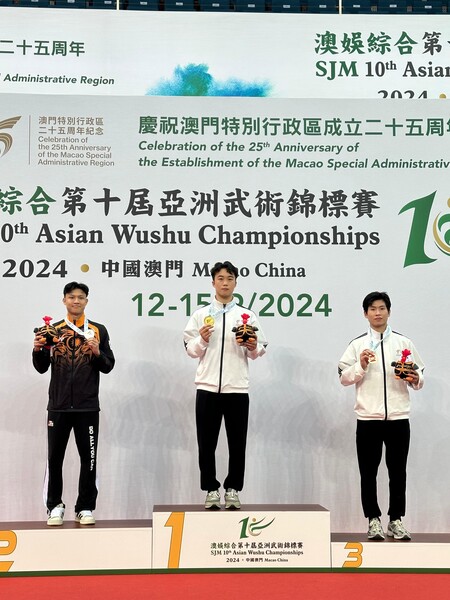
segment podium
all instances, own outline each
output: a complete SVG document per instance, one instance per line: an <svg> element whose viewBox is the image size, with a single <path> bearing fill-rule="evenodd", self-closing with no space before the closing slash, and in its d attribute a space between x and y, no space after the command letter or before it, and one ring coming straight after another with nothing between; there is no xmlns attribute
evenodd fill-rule
<svg viewBox="0 0 450 600"><path fill-rule="evenodd" d="M200 505L162 505L154 507L153 520L109 521L98 520L95 526L82 526L68 519L61 527L48 527L44 522L0 522L0 574L15 573L108 572L135 572L196 570L207 571L223 570L350 571L357 570L384 571L389 570L402 571L439 570L450 571L450 533L412 533L412 541L397 541L390 538L379 541L368 541L366 533L330 533L330 512L319 505L245 505L239 510L207 511Z"/></svg>
<svg viewBox="0 0 450 600"><path fill-rule="evenodd" d="M0 523L0 572L48 572L71 571L138 570L152 568L151 521L98 521L95 526L83 526L67 519L62 526L50 527L44 522L18 522Z"/></svg>
<svg viewBox="0 0 450 600"><path fill-rule="evenodd" d="M420 569L450 569L450 534L446 533L412 533L412 541L400 541L388 537L384 540L369 541L366 534L334 533L331 536L332 562L333 569L378 569L382 571L389 569L401 570Z"/></svg>
<svg viewBox="0 0 450 600"><path fill-rule="evenodd" d="M206 510L200 505L181 506L155 506L153 513L153 569L222 569L331 568L330 548L330 512L319 505L244 505L241 510Z"/></svg>

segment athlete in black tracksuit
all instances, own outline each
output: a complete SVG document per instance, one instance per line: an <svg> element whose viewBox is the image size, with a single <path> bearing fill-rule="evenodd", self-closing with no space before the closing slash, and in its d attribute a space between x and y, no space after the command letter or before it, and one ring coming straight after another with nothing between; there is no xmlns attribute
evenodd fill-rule
<svg viewBox="0 0 450 600"><path fill-rule="evenodd" d="M35 345L33 353L33 365L39 373L45 373L51 365L51 377L49 389L48 416L48 483L46 504L49 512L62 502L63 479L62 474L64 456L71 430L74 430L75 439L81 462L78 495L74 511L95 510L97 496L96 477L97 450L99 419L99 373L108 373L113 369L115 361L113 353L110 347L108 333L104 325L89 320L87 329L92 330L96 347L94 352L87 337L83 333L86 318L83 312L78 319L74 319L69 314L67 318L54 324L58 334L56 345L49 347ZM80 333L68 326L67 321L79 329Z"/></svg>

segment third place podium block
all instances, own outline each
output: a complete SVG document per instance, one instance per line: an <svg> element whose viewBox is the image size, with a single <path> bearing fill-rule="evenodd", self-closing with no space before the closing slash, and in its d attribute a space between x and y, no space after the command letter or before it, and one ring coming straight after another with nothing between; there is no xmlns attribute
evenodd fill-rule
<svg viewBox="0 0 450 600"><path fill-rule="evenodd" d="M207 510L197 505L160 505L154 507L153 520L153 569L160 569L231 569L284 568L331 568L330 545L330 512L319 505L244 505L241 510Z"/></svg>
<svg viewBox="0 0 450 600"><path fill-rule="evenodd" d="M450 569L450 533L416 533L412 532L412 541L402 541L387 537L383 540L367 540L367 534L333 533L331 537L332 555L332 569L375 569L382 570L393 569L397 570L412 569Z"/></svg>

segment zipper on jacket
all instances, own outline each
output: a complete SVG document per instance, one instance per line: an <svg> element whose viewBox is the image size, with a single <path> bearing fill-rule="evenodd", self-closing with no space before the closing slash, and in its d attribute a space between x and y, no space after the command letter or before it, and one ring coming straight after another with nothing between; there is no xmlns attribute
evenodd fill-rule
<svg viewBox="0 0 450 600"><path fill-rule="evenodd" d="M223 314L223 319L222 328L223 326L222 334L221 353L220 358L219 379L218 393L222 392L221 391L222 376L223 368L224 349L225 335L225 311ZM224 304L223 307L226 308L226 304Z"/></svg>
<svg viewBox="0 0 450 600"><path fill-rule="evenodd" d="M384 421L385 420L389 419L388 418L387 385L386 376L386 369L385 365L384 352L383 335L381 332L381 344L380 342L382 359L383 369L383 375L384 395L385 417Z"/></svg>
<svg viewBox="0 0 450 600"><path fill-rule="evenodd" d="M72 409L74 408L73 403L73 399L74 393L73 395L74 374L74 361L75 357L76 339L76 333L77 332L73 331L73 337L74 335L71 362L71 399L70 404L71 404L70 408ZM76 326L76 321L74 323Z"/></svg>

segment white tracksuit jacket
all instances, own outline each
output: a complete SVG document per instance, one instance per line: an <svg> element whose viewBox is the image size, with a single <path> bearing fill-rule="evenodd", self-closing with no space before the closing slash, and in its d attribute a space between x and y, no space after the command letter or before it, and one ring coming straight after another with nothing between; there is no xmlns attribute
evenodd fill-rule
<svg viewBox="0 0 450 600"><path fill-rule="evenodd" d="M195 378L195 383L198 389L223 393L247 393L249 385L248 358L253 360L265 354L267 343L261 328L254 313L246 308L235 304L230 310L220 313L226 306L214 300L211 304L197 309L191 317L184 332L184 342L188 355L199 360ZM257 335L257 347L253 352L238 345L235 340L235 335L232 331L233 327L242 322L241 315L245 313L250 315L249 324L258 328ZM214 330L208 344L201 338L199 331L207 315L212 315L214 319Z"/></svg>
<svg viewBox="0 0 450 600"><path fill-rule="evenodd" d="M424 365L413 343L406 337L393 331L378 346L375 351L377 361L369 364L366 370L361 367L360 360L360 354L365 349L369 349L371 340L376 343L380 338L380 333L370 329L367 333L353 340L344 353L339 362L338 370L341 383L345 386L356 384L356 401L354 409L359 420L387 420L408 419L410 410L409 387L418 390L422 388L424 382L423 375ZM400 360L403 349L410 349L411 355L406 359L418 365L419 382L414 386L404 380L396 379L391 363Z"/></svg>

